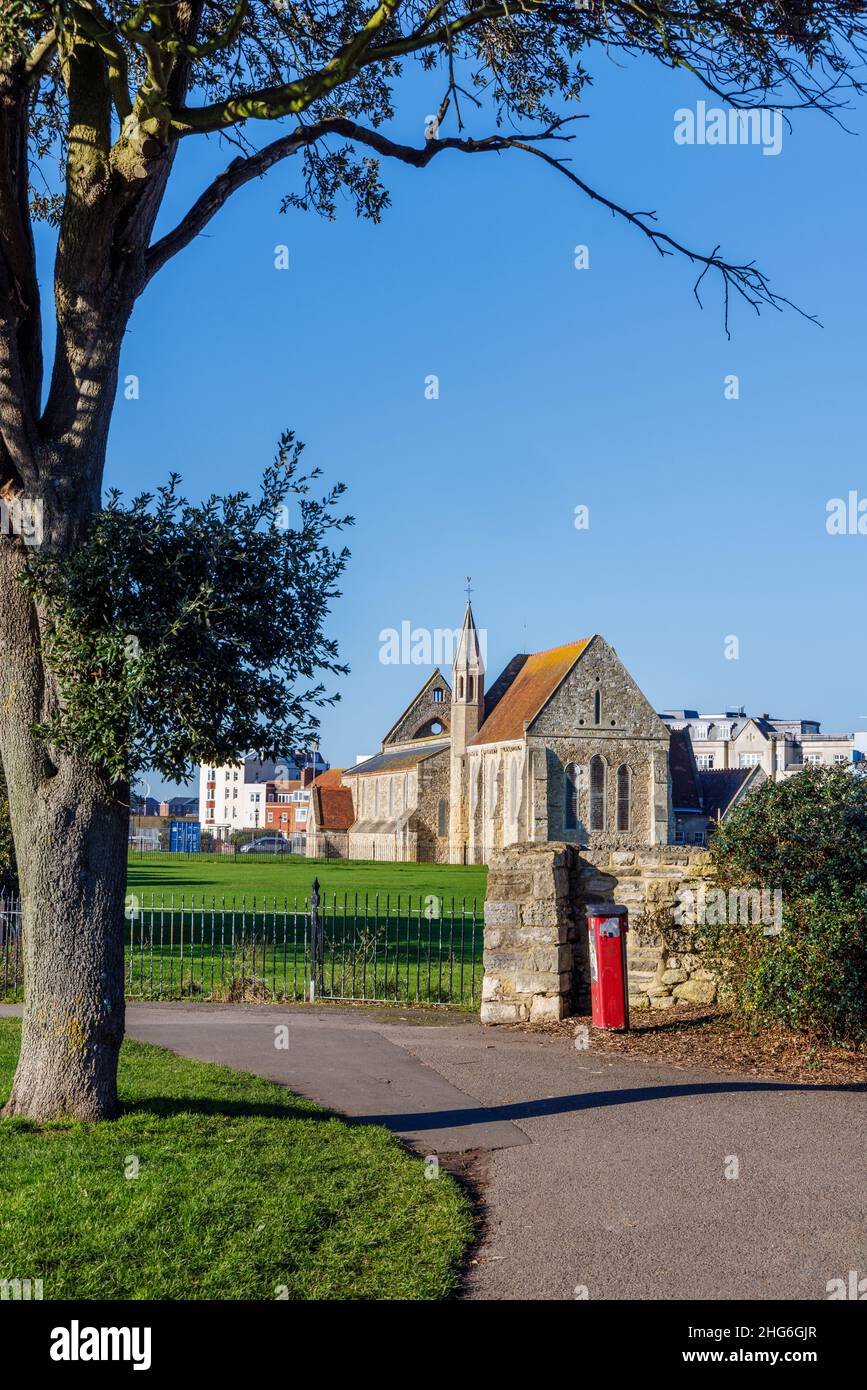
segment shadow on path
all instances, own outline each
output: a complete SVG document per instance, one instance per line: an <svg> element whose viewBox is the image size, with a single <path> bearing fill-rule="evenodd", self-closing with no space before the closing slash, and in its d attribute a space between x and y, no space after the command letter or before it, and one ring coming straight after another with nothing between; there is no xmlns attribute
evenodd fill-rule
<svg viewBox="0 0 867 1390"><path fill-rule="evenodd" d="M437 1129L454 1125L464 1126L495 1121L520 1121L634 1103L725 1093L782 1091L804 1093L866 1093L866 1084L819 1085L766 1081L726 1081L644 1087L582 1093L500 1105L430 1112L352 1116L353 1123L384 1124L391 1128L418 1130Z"/></svg>

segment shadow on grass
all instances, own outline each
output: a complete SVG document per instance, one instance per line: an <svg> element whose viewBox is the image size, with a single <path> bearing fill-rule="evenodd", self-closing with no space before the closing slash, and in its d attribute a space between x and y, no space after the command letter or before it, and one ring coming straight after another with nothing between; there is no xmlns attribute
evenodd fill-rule
<svg viewBox="0 0 867 1390"><path fill-rule="evenodd" d="M120 1095L121 1117L132 1115L153 1115L163 1119L182 1114L213 1116L237 1119L264 1118L299 1120L319 1122L336 1118L330 1113L320 1109L309 1110L296 1107L290 1102L259 1102L201 1097L189 1098L160 1096L135 1099L126 1099Z"/></svg>
<svg viewBox="0 0 867 1390"><path fill-rule="evenodd" d="M210 888L218 901L221 894L214 891L214 880L209 878L199 880L183 875L167 873L139 872L130 869L127 879L128 886L145 885L148 895L155 884L163 884L176 887L176 896L180 896L182 890L188 898L190 889L195 887L204 888ZM154 897L161 896L155 892Z"/></svg>

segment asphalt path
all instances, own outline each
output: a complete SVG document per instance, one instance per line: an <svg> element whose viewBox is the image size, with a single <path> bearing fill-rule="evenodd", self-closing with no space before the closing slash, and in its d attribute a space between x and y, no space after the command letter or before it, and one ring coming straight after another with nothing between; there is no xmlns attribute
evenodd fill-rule
<svg viewBox="0 0 867 1390"><path fill-rule="evenodd" d="M128 1005L128 1034L192 1057L220 1062L267 1077L359 1122L384 1124L422 1154L484 1153L485 1234L470 1273L466 1296L471 1299L827 1299L829 1280L867 1277L867 1090L797 1085L688 1070L575 1048L569 1039L487 1027L451 1015L317 1006L273 1007L194 1004Z"/></svg>

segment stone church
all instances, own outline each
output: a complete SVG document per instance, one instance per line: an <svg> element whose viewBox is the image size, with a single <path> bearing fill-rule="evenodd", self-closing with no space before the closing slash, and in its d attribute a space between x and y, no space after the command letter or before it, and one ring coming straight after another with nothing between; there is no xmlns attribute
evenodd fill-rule
<svg viewBox="0 0 867 1390"><path fill-rule="evenodd" d="M468 602L449 683L437 668L385 736L378 754L342 773L339 784L313 791L307 839L307 855L337 854L362 859L485 862L491 849L518 842L570 841L580 846L629 850L667 844L672 837L672 795L669 765L670 731L654 711L609 644L599 634L542 652L515 655L495 681L488 686L473 610Z"/></svg>

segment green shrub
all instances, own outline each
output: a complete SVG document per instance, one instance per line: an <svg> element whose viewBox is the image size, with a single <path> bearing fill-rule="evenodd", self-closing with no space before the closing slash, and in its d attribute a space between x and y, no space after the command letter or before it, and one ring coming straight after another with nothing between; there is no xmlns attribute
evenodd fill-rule
<svg viewBox="0 0 867 1390"><path fill-rule="evenodd" d="M737 1009L757 1025L771 1020L812 1034L833 1044L867 1044L867 888L858 894L814 895L784 909L782 932L767 938L760 926L740 930L741 960L722 970ZM729 932L728 948L735 944Z"/></svg>
<svg viewBox="0 0 867 1390"><path fill-rule="evenodd" d="M867 1044L867 778L846 768L810 768L781 783L766 782L737 808L715 834L710 848L718 887L782 893L781 922L743 920L743 914L727 913L725 921L705 921L700 929L703 950L734 1010L756 1026L773 1021L836 1044Z"/></svg>

